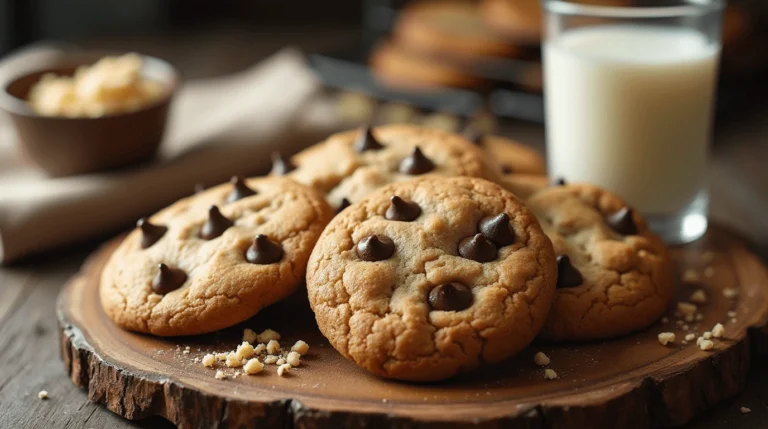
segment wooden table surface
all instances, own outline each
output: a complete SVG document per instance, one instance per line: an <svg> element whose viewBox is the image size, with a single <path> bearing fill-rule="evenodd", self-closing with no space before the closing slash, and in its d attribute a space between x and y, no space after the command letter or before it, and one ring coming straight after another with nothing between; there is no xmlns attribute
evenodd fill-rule
<svg viewBox="0 0 768 429"><path fill-rule="evenodd" d="M59 291L69 277L75 273L84 259L99 243L91 242L33 257L14 266L0 269L0 428L169 428L174 426L161 418L135 422L127 421L88 401L85 393L74 387L65 374L59 355L58 329L55 313L55 303ZM765 259L768 255L768 148L768 110L757 107L747 115L730 115L733 119L718 124L710 172L712 217L742 233L754 246L755 251ZM206 38L204 43L197 39L174 40L162 45L152 40L112 40L96 42L92 46L133 49L169 58L186 71L188 76L205 75L241 68L275 50L274 42L253 44L253 33L230 33ZM717 406L707 413L684 427L700 429L768 428L768 358L754 359L752 374L744 393ZM332 31L311 39L290 40L310 51L325 49L349 37L348 33ZM543 130L540 126L520 123L510 127L516 137L541 147L543 143ZM37 395L40 390L48 390L50 400L38 400ZM751 413L741 414L740 407L750 407Z"/></svg>

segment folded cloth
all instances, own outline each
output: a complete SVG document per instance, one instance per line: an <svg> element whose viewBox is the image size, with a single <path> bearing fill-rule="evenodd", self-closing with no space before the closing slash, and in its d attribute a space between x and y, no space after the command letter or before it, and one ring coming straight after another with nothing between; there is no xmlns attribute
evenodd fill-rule
<svg viewBox="0 0 768 429"><path fill-rule="evenodd" d="M295 152L303 141L296 136L296 119L320 86L306 65L302 55L294 49L285 49L250 69L231 76L188 82L180 91L172 107L167 136L155 161L135 168L97 174L60 178L49 178L21 159L17 153L14 134L7 118L0 117L0 262L6 264L28 254L83 240L112 231L191 193L198 182L207 186L223 182L233 175L252 175L267 172L272 151ZM6 78L35 63L61 54L61 49L39 48L14 55L0 63L0 78Z"/></svg>

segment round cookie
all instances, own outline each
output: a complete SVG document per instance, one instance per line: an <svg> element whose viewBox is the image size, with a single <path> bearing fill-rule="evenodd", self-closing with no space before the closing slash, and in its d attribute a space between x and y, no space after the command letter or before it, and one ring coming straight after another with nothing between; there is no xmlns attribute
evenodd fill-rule
<svg viewBox="0 0 768 429"><path fill-rule="evenodd" d="M539 44L542 36L542 23L543 19L541 5L538 0L484 0L481 5L482 14L488 26L494 31L510 39L523 44Z"/></svg>
<svg viewBox="0 0 768 429"><path fill-rule="evenodd" d="M542 175L546 174L546 169L544 160L538 151L528 146L522 144L514 140L504 137L484 134L476 131L471 127L464 132L465 137L471 142L484 150L493 162L499 165L501 173L505 175L517 174L534 175Z"/></svg>
<svg viewBox="0 0 768 429"><path fill-rule="evenodd" d="M290 177L325 193L332 207L340 208L343 201L356 202L381 186L391 183L403 181L426 175L483 177L498 180L498 175L489 164L481 150L459 135L412 125L397 124L372 128L366 127L333 135L326 140L295 155L290 161L295 168L288 173Z"/></svg>
<svg viewBox="0 0 768 429"><path fill-rule="evenodd" d="M309 299L321 331L338 351L367 370L380 376L411 381L436 381L468 371L484 363L501 361L517 353L533 340L546 318L554 292L556 268L552 246L533 215L518 199L495 183L475 178L443 178L431 177L385 186L335 217L324 231L311 255L307 273Z"/></svg>
<svg viewBox="0 0 768 429"><path fill-rule="evenodd" d="M488 80L470 74L462 69L459 65L432 57L412 53L390 42L383 42L374 49L369 59L369 63L375 78L383 84L395 88L419 91L434 91L446 87L453 87L473 89L481 89L490 85Z"/></svg>
<svg viewBox="0 0 768 429"><path fill-rule="evenodd" d="M507 174L498 182L507 190L511 192L524 201L526 201L534 194L550 186L549 178L545 175L525 174Z"/></svg>
<svg viewBox="0 0 768 429"><path fill-rule="evenodd" d="M573 184L549 187L534 194L526 202L539 220L545 232L551 239L558 259L558 287L554 302L541 336L555 340L595 340L612 338L640 330L654 323L666 310L674 293L672 266L665 246L658 237L649 230L645 220L618 197L602 189L587 184Z"/></svg>
<svg viewBox="0 0 768 429"><path fill-rule="evenodd" d="M260 310L290 295L302 281L311 250L333 213L320 193L286 178L271 177L244 180L234 178L233 183L220 185L181 200L162 210L147 220L141 220L137 228L127 235L111 257L102 274L100 292L101 303L107 315L120 326L129 330L163 336L193 335L216 331L250 318Z"/></svg>
<svg viewBox="0 0 768 429"><path fill-rule="evenodd" d="M452 58L456 60L471 61L481 60L488 56L495 57L513 56L520 50L489 30L483 19L478 3L456 0L423 1L410 2L401 12L393 30L393 37L397 44L411 51L431 56Z"/></svg>

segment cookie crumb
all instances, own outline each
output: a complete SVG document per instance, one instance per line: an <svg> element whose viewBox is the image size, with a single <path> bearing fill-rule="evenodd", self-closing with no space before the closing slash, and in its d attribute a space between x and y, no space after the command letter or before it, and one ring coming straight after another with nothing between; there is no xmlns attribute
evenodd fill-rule
<svg viewBox="0 0 768 429"><path fill-rule="evenodd" d="M682 280L685 283L697 283L700 281L700 277L698 273L694 270L692 269L688 269L683 273Z"/></svg>
<svg viewBox="0 0 768 429"><path fill-rule="evenodd" d="M219 380L223 380L227 378L227 377L223 371L221 370L217 370L215 374L215 378Z"/></svg>
<svg viewBox="0 0 768 429"><path fill-rule="evenodd" d="M702 304L707 302L707 297L706 292L702 289L697 289L697 290L693 292L689 298L690 301L697 304Z"/></svg>
<svg viewBox="0 0 768 429"><path fill-rule="evenodd" d="M247 375L253 375L262 372L265 366L255 358L252 358L247 361L243 367L244 371Z"/></svg>
<svg viewBox="0 0 768 429"><path fill-rule="evenodd" d="M751 412L752 410L750 408L742 406L741 408L740 406L740 412L743 414L747 414Z"/></svg>
<svg viewBox="0 0 768 429"><path fill-rule="evenodd" d="M250 358L254 355L255 351L253 346L249 342L245 341L240 345L238 346L235 353L241 359L246 359Z"/></svg>
<svg viewBox="0 0 768 429"><path fill-rule="evenodd" d="M723 297L731 299L736 298L739 294L739 289L733 288L724 288L723 291Z"/></svg>
<svg viewBox="0 0 768 429"><path fill-rule="evenodd" d="M221 361L225 361L227 358L228 354L226 353L216 353L215 356L216 360Z"/></svg>
<svg viewBox="0 0 768 429"><path fill-rule="evenodd" d="M250 329L246 328L243 330L243 334L242 341L247 342L251 344L253 344L257 343L257 333Z"/></svg>
<svg viewBox="0 0 768 429"><path fill-rule="evenodd" d="M215 356L212 354L207 354L203 357L202 362L205 367L213 367L215 364L215 360L216 362Z"/></svg>
<svg viewBox="0 0 768 429"><path fill-rule="evenodd" d="M702 313L696 313L695 317L695 321L699 321L703 320L704 317Z"/></svg>
<svg viewBox="0 0 768 429"><path fill-rule="evenodd" d="M276 361L276 365L281 366L286 363L286 360L284 358L280 358Z"/></svg>
<svg viewBox="0 0 768 429"><path fill-rule="evenodd" d="M671 332L665 332L658 334L658 339L661 344L665 346L670 343L673 343L675 340L675 334Z"/></svg>
<svg viewBox="0 0 768 429"><path fill-rule="evenodd" d="M265 352L266 350L266 345L262 343L259 343L259 344L255 346L254 351L255 354L261 354Z"/></svg>
<svg viewBox="0 0 768 429"><path fill-rule="evenodd" d="M709 331L707 331L703 333L702 336L704 339L708 340L712 338L712 333Z"/></svg>
<svg viewBox="0 0 768 429"><path fill-rule="evenodd" d="M288 373L289 371L290 373L291 365L286 363L281 365L280 365L277 370L278 377Z"/></svg>
<svg viewBox="0 0 768 429"><path fill-rule="evenodd" d="M269 340L268 345L267 343L266 349L268 353L273 354L278 353L280 350L280 345L278 341L273 339L274 340Z"/></svg>
<svg viewBox="0 0 768 429"><path fill-rule="evenodd" d="M710 340L706 339L702 339L702 340L699 344L700 349L706 351L710 350L714 347L714 343Z"/></svg>
<svg viewBox="0 0 768 429"><path fill-rule="evenodd" d="M309 349L309 345L305 342L301 340L298 340L291 348L291 350L294 351L303 356L307 353Z"/></svg>
<svg viewBox="0 0 768 429"><path fill-rule="evenodd" d="M264 359L264 363L267 364L274 364L278 361L278 357L273 355L269 355Z"/></svg>
<svg viewBox="0 0 768 429"><path fill-rule="evenodd" d="M190 346L185 346L185 350L188 351L190 351L191 347L190 349Z"/></svg>
<svg viewBox="0 0 768 429"><path fill-rule="evenodd" d="M734 324L738 322L738 321L736 318L732 318L731 321L731 323L735 323Z"/></svg>
<svg viewBox="0 0 768 429"><path fill-rule="evenodd" d="M189 350L185 350L181 352L183 353L182 354L186 355L190 354L190 351Z"/></svg>
<svg viewBox="0 0 768 429"><path fill-rule="evenodd" d="M704 276L709 278L714 277L715 271L713 267L709 266L705 268L703 272Z"/></svg>
<svg viewBox="0 0 768 429"><path fill-rule="evenodd" d="M694 333L690 333L685 336L685 340L687 341L691 341L695 340L696 336Z"/></svg>
<svg viewBox="0 0 768 429"><path fill-rule="evenodd" d="M558 376L556 372L552 369L545 369L544 372L544 379L549 380L553 380L558 378Z"/></svg>
<svg viewBox="0 0 768 429"><path fill-rule="evenodd" d="M38 394L38 398L42 400L46 400L49 399L49 395L47 391L45 390L41 390Z"/></svg>
<svg viewBox="0 0 768 429"><path fill-rule="evenodd" d="M269 329L265 329L262 333L258 334L257 339L258 343L268 343L274 340L276 341L280 339L281 335L276 331Z"/></svg>
<svg viewBox="0 0 768 429"><path fill-rule="evenodd" d="M549 365L551 361L549 357L545 354L542 352L537 352L534 356L534 363L539 366L544 366Z"/></svg>
<svg viewBox="0 0 768 429"><path fill-rule="evenodd" d="M736 311L728 311L727 313L727 317L731 318L735 318L737 314Z"/></svg>
<svg viewBox="0 0 768 429"><path fill-rule="evenodd" d="M227 356L226 361L226 365L229 367L234 368L242 366L242 359L234 352L230 352Z"/></svg>
<svg viewBox="0 0 768 429"><path fill-rule="evenodd" d="M690 315L692 317L694 316L698 309L696 305L688 302L678 302L677 307L678 310L686 317Z"/></svg>
<svg viewBox="0 0 768 429"><path fill-rule="evenodd" d="M720 338L724 335L725 331L724 327L721 323L717 323L713 328L711 332L712 337L716 338Z"/></svg>
<svg viewBox="0 0 768 429"><path fill-rule="evenodd" d="M297 367L300 366L300 359L301 355L297 352L295 351L291 351L287 356L285 361L293 367Z"/></svg>

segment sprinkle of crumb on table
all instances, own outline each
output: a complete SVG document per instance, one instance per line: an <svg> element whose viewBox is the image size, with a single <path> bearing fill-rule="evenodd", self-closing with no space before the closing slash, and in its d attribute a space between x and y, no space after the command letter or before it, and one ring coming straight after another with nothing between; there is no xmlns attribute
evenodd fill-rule
<svg viewBox="0 0 768 429"><path fill-rule="evenodd" d="M42 400L46 400L49 399L49 395L47 391L45 390L41 390L38 394L38 398Z"/></svg>

